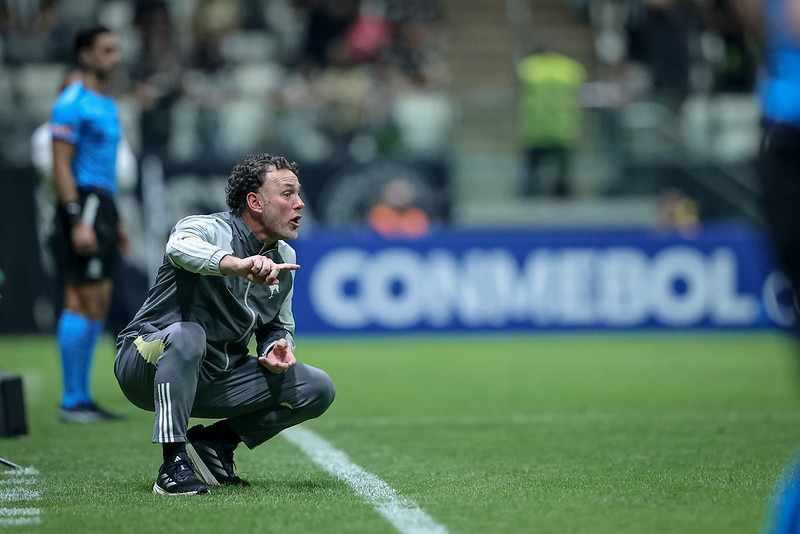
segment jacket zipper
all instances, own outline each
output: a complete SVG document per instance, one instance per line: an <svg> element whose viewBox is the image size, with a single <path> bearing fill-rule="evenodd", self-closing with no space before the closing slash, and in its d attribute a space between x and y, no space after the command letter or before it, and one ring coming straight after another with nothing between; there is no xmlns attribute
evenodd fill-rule
<svg viewBox="0 0 800 534"><path fill-rule="evenodd" d="M244 296L243 303L245 307L251 314L251 321L248 327L240 338L234 341L234 343L238 343L247 338L252 334L252 331L256 321L256 312L249 306L248 302L249 292L252 285L252 281L248 281ZM230 342L225 342L225 354L226 360L225 371L228 370L230 363L230 359L227 348ZM266 244L264 244L258 254L261 255L265 252Z"/></svg>

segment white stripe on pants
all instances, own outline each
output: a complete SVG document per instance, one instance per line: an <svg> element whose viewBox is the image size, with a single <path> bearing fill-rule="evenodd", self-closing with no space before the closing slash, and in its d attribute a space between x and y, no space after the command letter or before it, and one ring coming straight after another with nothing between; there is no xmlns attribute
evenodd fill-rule
<svg viewBox="0 0 800 534"><path fill-rule="evenodd" d="M172 414L172 410L170 387L170 382L157 384L158 394L158 405L157 409L158 413L159 429L160 435L158 441L162 443L171 443L175 441Z"/></svg>

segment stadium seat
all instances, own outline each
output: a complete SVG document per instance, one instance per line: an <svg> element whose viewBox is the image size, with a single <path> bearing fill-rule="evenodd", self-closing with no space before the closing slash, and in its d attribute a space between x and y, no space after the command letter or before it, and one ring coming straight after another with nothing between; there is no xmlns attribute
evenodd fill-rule
<svg viewBox="0 0 800 534"><path fill-rule="evenodd" d="M722 94L714 97L711 102L710 111L712 118L712 152L717 159L728 162L745 161L754 157L758 153L760 132L758 126L760 118L760 106L754 94Z"/></svg>
<svg viewBox="0 0 800 534"><path fill-rule="evenodd" d="M234 33L224 38L221 44L221 54L224 60L230 64L257 63L269 62L276 59L279 47L276 39L266 32L260 31L243 31Z"/></svg>
<svg viewBox="0 0 800 534"><path fill-rule="evenodd" d="M263 63L249 63L239 65L233 68L232 73L233 86L241 96L262 97L266 98L272 91L277 89L280 83L285 79L282 67L276 63L270 62Z"/></svg>
<svg viewBox="0 0 800 534"><path fill-rule="evenodd" d="M17 89L22 97L24 109L39 122L43 122L49 119L53 104L61 86L67 67L60 63L28 63L18 67L15 78Z"/></svg>
<svg viewBox="0 0 800 534"><path fill-rule="evenodd" d="M392 116L400 131L402 141L406 149L414 153L422 154L426 153L431 154L441 153L449 143L449 139L455 115L453 102L446 93L432 91L415 91L397 95L392 112Z"/></svg>
<svg viewBox="0 0 800 534"><path fill-rule="evenodd" d="M267 136L271 122L271 110L265 98L249 96L241 96L227 100L219 109L220 126L218 136L219 146L224 153L235 154L244 153L258 147Z"/></svg>

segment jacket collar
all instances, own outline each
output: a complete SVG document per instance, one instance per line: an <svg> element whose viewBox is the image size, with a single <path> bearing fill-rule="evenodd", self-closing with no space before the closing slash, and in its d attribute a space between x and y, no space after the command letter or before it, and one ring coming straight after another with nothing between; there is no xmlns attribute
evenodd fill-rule
<svg viewBox="0 0 800 534"><path fill-rule="evenodd" d="M242 242L245 244L245 249L249 255L262 254L269 251L277 249L277 242L267 245L258 239L244 220L242 216L234 213L230 212L230 217L234 228Z"/></svg>

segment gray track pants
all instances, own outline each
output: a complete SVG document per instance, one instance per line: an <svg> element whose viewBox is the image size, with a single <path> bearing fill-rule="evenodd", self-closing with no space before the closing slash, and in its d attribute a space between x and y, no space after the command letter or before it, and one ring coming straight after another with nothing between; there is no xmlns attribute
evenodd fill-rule
<svg viewBox="0 0 800 534"><path fill-rule="evenodd" d="M162 330L122 339L115 362L115 374L125 396L135 405L156 414L153 443L184 442L190 417L228 419L232 428L249 448L257 446L287 428L323 414L333 401L335 392L330 377L322 370L300 363L283 374L275 374L267 370L254 358L248 358L238 366L211 378L201 367L206 351L205 331L196 323L181 321Z"/></svg>

